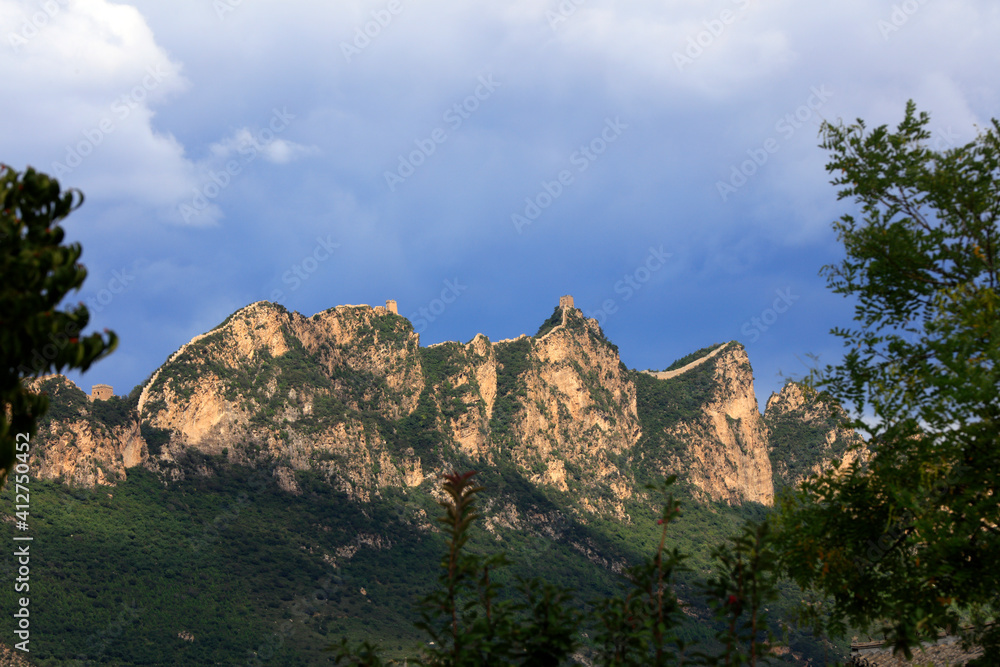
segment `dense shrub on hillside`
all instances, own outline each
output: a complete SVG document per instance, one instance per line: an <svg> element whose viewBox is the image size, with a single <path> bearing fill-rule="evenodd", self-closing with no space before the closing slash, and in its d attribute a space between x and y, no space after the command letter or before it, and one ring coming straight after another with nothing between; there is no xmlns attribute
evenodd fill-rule
<svg viewBox="0 0 1000 667"><path fill-rule="evenodd" d="M527 386L523 376L531 367L531 339L521 338L510 342L498 344L495 349L497 364L497 392L490 427L495 437L501 440L509 434L513 421L522 409L521 399L527 396Z"/></svg>
<svg viewBox="0 0 1000 667"><path fill-rule="evenodd" d="M714 344L695 351L676 360L663 370L668 371L678 369L705 356L721 346L723 344Z"/></svg>
<svg viewBox="0 0 1000 667"><path fill-rule="evenodd" d="M106 400L96 400L89 404L89 411L92 417L111 428L132 426L138 417L135 407L127 397L112 396Z"/></svg>
<svg viewBox="0 0 1000 667"><path fill-rule="evenodd" d="M141 436L146 443L150 456L155 457L159 456L163 446L169 443L170 439L170 430L154 427L147 422L142 422L140 429Z"/></svg>
<svg viewBox="0 0 1000 667"><path fill-rule="evenodd" d="M47 395L49 400L48 410L40 422L46 424L54 420L63 420L81 417L89 408L90 404L87 394L74 385L66 382L56 376L40 381L38 391Z"/></svg>
<svg viewBox="0 0 1000 667"><path fill-rule="evenodd" d="M631 377L636 386L638 415L642 424L644 435L655 437L680 421L689 421L699 418L702 414L701 407L706 404L718 387L715 381L713 359L677 377L667 380L660 380L645 373L632 372Z"/></svg>
<svg viewBox="0 0 1000 667"><path fill-rule="evenodd" d="M678 633L684 616L673 585L686 557L677 550L666 547L668 525L680 515L680 503L669 495L659 519L660 535L654 555L625 571L625 594L592 601L584 608L574 604L575 591L535 577L504 583L496 575L512 562L504 551L488 557L465 549L471 527L479 516L475 508L475 496L484 489L473 484L475 472L443 474L441 507L446 511L439 519L449 540L441 559L437 587L420 601L421 620L414 625L429 639L420 649L420 664L444 667L482 667L496 665L553 666L568 664L584 653L601 665L636 667L679 665L754 664L772 655L772 638L764 606L777 598L776 556L770 546L768 524L748 524L740 535L712 551L717 568L701 588L721 625L716 638L722 652L703 647L692 649ZM376 666L399 663L382 659L379 648L367 640L355 645L346 637L328 650L335 652L337 664ZM670 477L662 487L665 492L675 479Z"/></svg>
<svg viewBox="0 0 1000 667"><path fill-rule="evenodd" d="M419 349L420 357L425 379L426 386L433 387L443 383L445 379L462 371L465 367L465 348L459 343L450 341L430 347Z"/></svg>
<svg viewBox="0 0 1000 667"><path fill-rule="evenodd" d="M551 316L545 321L540 326L534 337L539 338L546 334L554 328L562 323L563 311L563 306L556 306Z"/></svg>

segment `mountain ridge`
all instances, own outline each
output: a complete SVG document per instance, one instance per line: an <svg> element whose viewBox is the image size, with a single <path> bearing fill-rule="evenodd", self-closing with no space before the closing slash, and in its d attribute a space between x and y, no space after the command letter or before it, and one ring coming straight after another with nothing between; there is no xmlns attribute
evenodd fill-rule
<svg viewBox="0 0 1000 667"><path fill-rule="evenodd" d="M670 543L691 556L677 589L685 603L685 636L693 642L711 642L712 612L699 597L697 583L711 572L711 550L748 520L764 519L778 491L853 451L852 433L840 428L837 414L793 382L771 397L764 415L758 408L749 356L736 340L693 352L668 367L687 369L664 380L626 367L595 321L563 302L534 334L493 342L484 335L422 347L410 322L385 307L336 306L307 317L268 302L257 302L235 312L216 327L184 344L129 396L95 401L61 375L35 379L29 385L50 395L50 408L31 447L36 530L53 554L43 564L37 597L68 621L45 631L59 641L45 655L62 659L87 647L86 625L125 598L152 609L116 648L122 664L151 664L150 647L171 652L175 664L228 663L275 628L290 628L281 640L282 664L327 664L322 648L344 635L392 642L396 657L406 658L414 595L427 590L427 575L438 565L442 536L433 519L441 499L440 474L457 470L479 470L481 527L470 543L481 554L504 550L519 561L510 574L540 576L576 589L587 599L612 593L624 569L656 549L663 499L651 490L672 474L685 508ZM826 649L804 634L793 634L789 659L821 655ZM788 592L773 608L784 619L795 594ZM308 596L329 581L341 582L320 600Z"/></svg>
<svg viewBox="0 0 1000 667"><path fill-rule="evenodd" d="M137 397L135 421L116 434L94 421L47 428L43 475L85 485L111 484L137 464L176 479L178 458L191 449L242 464L276 462L276 476L294 493L294 471L316 470L338 488L363 499L387 486L417 487L457 457L488 462L510 460L536 484L582 493L584 507L623 516L622 501L636 493L649 474L677 474L690 484L695 498L772 505L775 489L790 482L772 469L774 421L766 416L779 394L771 395L764 415L758 409L749 359L743 346L733 340L666 374L628 370L594 319L586 319L566 296L537 334L493 342L481 333L467 343L448 341L422 348L410 322L386 306L338 305L308 317L266 301L253 302L180 347L152 374ZM843 452L849 437L826 432L823 441L840 443L807 461L812 473ZM794 421L804 398L776 403ZM787 463L775 460L774 467L787 473ZM665 420L655 416L657 410L669 412Z"/></svg>

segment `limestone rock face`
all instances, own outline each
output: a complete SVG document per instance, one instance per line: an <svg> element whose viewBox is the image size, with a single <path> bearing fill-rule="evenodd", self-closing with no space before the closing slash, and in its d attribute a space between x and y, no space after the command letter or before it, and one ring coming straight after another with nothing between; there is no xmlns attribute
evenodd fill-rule
<svg viewBox="0 0 1000 667"><path fill-rule="evenodd" d="M480 334L467 344L443 343L429 349L422 360L429 387L440 412L439 429L453 438L459 450L469 456L493 461L500 452L537 484L550 485L564 491L597 482L611 483L621 475L608 456L630 450L640 435L634 386L613 345L605 340L596 321L585 319L577 308L562 307L558 322L541 336L491 342ZM616 484L620 498L631 494L626 484Z"/></svg>
<svg viewBox="0 0 1000 667"><path fill-rule="evenodd" d="M336 385L346 388L350 381L341 379L344 375L371 377L377 384L384 383L390 390L382 394L377 408L389 418L398 419L411 413L416 407L423 378L418 358L419 338L407 320L391 313L386 307L339 306L308 318L295 313L288 314L291 333L308 355L317 358L323 365L325 373L335 380ZM363 392L361 400L371 400L377 392Z"/></svg>
<svg viewBox="0 0 1000 667"><path fill-rule="evenodd" d="M534 335L493 342L481 333L467 343L448 342L422 348L410 322L384 307L340 306L307 317L263 301L236 311L219 326L182 346L149 378L128 418L86 402L86 396L69 383L55 383L57 413L40 436L39 465L43 475L82 485L110 484L125 477L127 468L142 464L172 480L187 474L210 474L208 466L182 466L184 458L195 455L224 456L230 463L266 469L286 493L299 493L300 472L309 471L358 500L370 500L384 489L434 485L435 475L461 465L510 466L532 484L572 494L583 513L603 513L628 522L627 504L645 499L644 484L676 473L700 499L731 503L773 503L775 482L788 483L840 452L845 435L824 422L822 456L796 453L792 444L774 445L768 427L787 441L795 428L814 428L820 410L789 387L769 402L767 424L758 411L746 350L736 342L717 346L674 371L646 374L628 370L597 324L565 301ZM112 425L94 417L106 413L116 417Z"/></svg>
<svg viewBox="0 0 1000 667"><path fill-rule="evenodd" d="M585 480L606 482L619 500L631 496L631 487L608 457L628 451L640 437L635 388L614 347L605 340L597 324L572 307L562 308L561 320L542 336L492 343L481 334L466 344L447 342L421 350L408 322L382 308L340 306L307 318L262 301L236 312L219 327L183 346L153 377L140 398L141 418L152 427L170 433L170 442L155 456L168 464L189 448L244 463L260 458L276 459L291 469L320 471L339 487L362 499L383 486L418 485L454 453L490 461L501 450L535 482L566 490Z"/></svg>
<svg viewBox="0 0 1000 667"><path fill-rule="evenodd" d="M38 446L32 446L30 463L34 475L42 479L62 480L70 486L93 487L97 485L113 485L127 478L127 469L137 466L148 458L147 446L141 435L139 421L127 419L120 423L108 425L94 415L97 407L87 401L87 395L61 374L36 379L27 384L30 391L49 393L51 403L55 402L62 409L58 418L44 418L34 439Z"/></svg>
<svg viewBox="0 0 1000 667"><path fill-rule="evenodd" d="M668 433L684 445L682 452L675 455L671 470L681 474L708 499L735 504L751 501L767 505L773 504L774 492L766 428L759 411L753 383L753 375L745 349L739 343L730 343L711 352L703 364L690 364L691 370L658 382L682 383L695 381L696 372L711 379L695 417L680 420Z"/></svg>
<svg viewBox="0 0 1000 667"><path fill-rule="evenodd" d="M869 451L863 439L854 431L840 426L847 416L841 408L833 409L799 383L789 381L781 390L770 397L766 406L764 418L770 432L770 451L776 487L797 486L806 478L830 468L832 460L839 460L842 469L858 461L864 463L869 458Z"/></svg>
<svg viewBox="0 0 1000 667"><path fill-rule="evenodd" d="M92 487L99 485L113 485L127 478L127 469L139 465L146 456L145 443L139 434L139 423L130 426L109 428L86 419L75 421L50 424L42 435L48 444L42 457L38 459L36 473L42 479L61 479L71 486Z"/></svg>
<svg viewBox="0 0 1000 667"><path fill-rule="evenodd" d="M716 398L706 409L706 413L711 419L717 440L725 445L723 459L734 466L735 473L727 473L725 465L716 467L716 474L705 476L706 488L714 481L717 489L719 482L730 494L725 500L735 500L739 495L748 500L771 506L773 502L773 485L766 429L761 416L754 390L752 370L745 349L737 344L721 354L715 365L715 374L719 387ZM716 492L721 500L723 491Z"/></svg>
<svg viewBox="0 0 1000 667"><path fill-rule="evenodd" d="M490 423L497 392L497 365L493 346L485 336L479 334L465 346L455 342L447 342L432 346L422 358L429 393L434 396L434 404L442 416L437 422L442 430L453 438L459 450L468 456L477 457L487 456L489 447Z"/></svg>
<svg viewBox="0 0 1000 667"><path fill-rule="evenodd" d="M338 306L308 318L275 304L260 301L236 312L218 327L186 344L159 369L143 392L139 406L142 421L170 433L170 441L156 457L169 464L189 448L211 455L225 454L235 462L253 465L262 459L279 463L281 487L295 488L289 471L314 469L330 477L338 487L367 500L371 490L419 478L419 462L405 455L390 457L378 428L357 418L359 413L376 414L387 422L403 419L415 410L423 381L419 356L419 339L407 321L382 307Z"/></svg>
<svg viewBox="0 0 1000 667"><path fill-rule="evenodd" d="M523 468L533 471L534 481L553 485L565 491L572 483L586 480L611 483L620 476L620 471L611 461L611 456L632 450L641 433L636 410L636 390L614 347L605 340L596 321L585 319L578 309L564 308L564 322L539 338L510 343L525 348L527 362L525 371L518 377L525 395L513 420L510 441L514 458Z"/></svg>

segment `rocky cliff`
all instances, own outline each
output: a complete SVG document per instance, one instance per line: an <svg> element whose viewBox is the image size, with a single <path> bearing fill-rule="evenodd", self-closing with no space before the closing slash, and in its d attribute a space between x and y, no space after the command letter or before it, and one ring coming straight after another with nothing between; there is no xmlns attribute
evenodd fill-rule
<svg viewBox="0 0 1000 667"><path fill-rule="evenodd" d="M770 452L776 490L798 485L802 480L829 467L833 461L839 461L841 466L848 466L858 459L865 461L869 453L864 441L856 432L841 426L847 415L841 408L834 408L819 399L815 393L795 382L787 382L779 393L772 394L767 403L764 416L770 435Z"/></svg>
<svg viewBox="0 0 1000 667"><path fill-rule="evenodd" d="M253 466L267 465L283 489L297 493L296 471L312 471L357 499L369 499L385 488L415 486L451 465L509 465L532 483L574 496L582 511L608 513L626 519L625 501L642 495L642 483L676 473L698 498L731 503L773 503L774 479L791 484L803 471L788 435L777 447L769 438L769 428L787 435L789 423L813 423L788 387L768 404L769 423L759 414L748 356L739 342L720 345L664 374L628 371L598 325L572 306L559 306L535 336L492 342L481 333L467 343L449 342L423 348L409 321L382 307L340 306L307 317L264 301L240 309L214 329L181 346L135 395L136 419L108 425L95 418L93 407L58 408L40 438L44 473L80 485L108 484L124 477L129 466L142 465L173 478L191 473L178 464L189 452L226 457L230 462ZM836 432L822 456L838 454L842 435ZM69 395L67 388L52 396L55 405Z"/></svg>
<svg viewBox="0 0 1000 667"><path fill-rule="evenodd" d="M639 387L648 398L644 406L644 415L648 433L643 454L655 460L657 451L663 452L658 461L662 474L676 474L694 487L697 495L707 500L720 500L733 504L749 501L772 505L773 487L767 432L758 408L753 383L753 374L745 349L737 342L715 347L711 352L676 371L639 375Z"/></svg>
<svg viewBox="0 0 1000 667"><path fill-rule="evenodd" d="M120 398L113 402L90 402L86 394L63 376L53 375L29 381L28 386L32 391L49 394L50 410L41 423L32 452L31 466L37 478L62 480L73 486L113 485L127 478L127 470L148 461L148 450L140 432L139 421Z"/></svg>
<svg viewBox="0 0 1000 667"><path fill-rule="evenodd" d="M559 322L550 328L544 326L535 337L524 336L512 341L501 341L494 345L498 383L497 402L489 432L493 450L508 457L536 483L579 494L587 509L606 509L621 517L624 513L621 501L632 494L633 483L620 467L620 458L631 451L641 434L636 405L636 390L630 373L621 362L616 348L605 339L596 321L587 319L576 308L557 308L551 321ZM598 487L609 493L589 493Z"/></svg>
<svg viewBox="0 0 1000 667"><path fill-rule="evenodd" d="M161 367L144 390L139 407L143 422L170 434L169 443L154 455L166 464L190 447L207 454L225 454L234 461L277 460L290 469L316 469L360 497L387 485L416 484L456 456L485 460L509 459L536 482L566 490L586 480L614 482L620 475L608 457L629 450L639 437L635 389L613 346L605 340L597 325L572 308L560 309L558 323L542 335L492 343L481 334L465 345L453 341L422 349L409 321L382 308L340 306L307 318L262 301L242 309L213 331L190 342Z"/></svg>
<svg viewBox="0 0 1000 667"><path fill-rule="evenodd" d="M367 499L372 489L422 482L420 457L410 448L390 447L385 427L414 413L424 384L417 337L408 321L380 307L338 306L308 318L275 304L260 301L236 312L214 330L190 342L160 368L143 391L139 406L140 419L159 432L169 433L169 440L155 452L151 467L167 470L189 448L211 455L223 454L236 463L278 462L275 474L290 491L296 490L290 470L316 470L356 497Z"/></svg>

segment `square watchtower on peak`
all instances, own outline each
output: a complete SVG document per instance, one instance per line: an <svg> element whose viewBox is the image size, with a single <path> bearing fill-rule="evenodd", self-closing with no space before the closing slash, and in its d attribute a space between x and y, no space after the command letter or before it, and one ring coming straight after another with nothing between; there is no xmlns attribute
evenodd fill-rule
<svg viewBox="0 0 1000 667"><path fill-rule="evenodd" d="M574 308L574 301L572 295L566 295L561 297L560 298L559 305L563 308Z"/></svg>
<svg viewBox="0 0 1000 667"><path fill-rule="evenodd" d="M88 397L90 401L99 400L109 400L113 395L113 390L112 386L105 384L96 384L92 386L92 391L89 397Z"/></svg>

